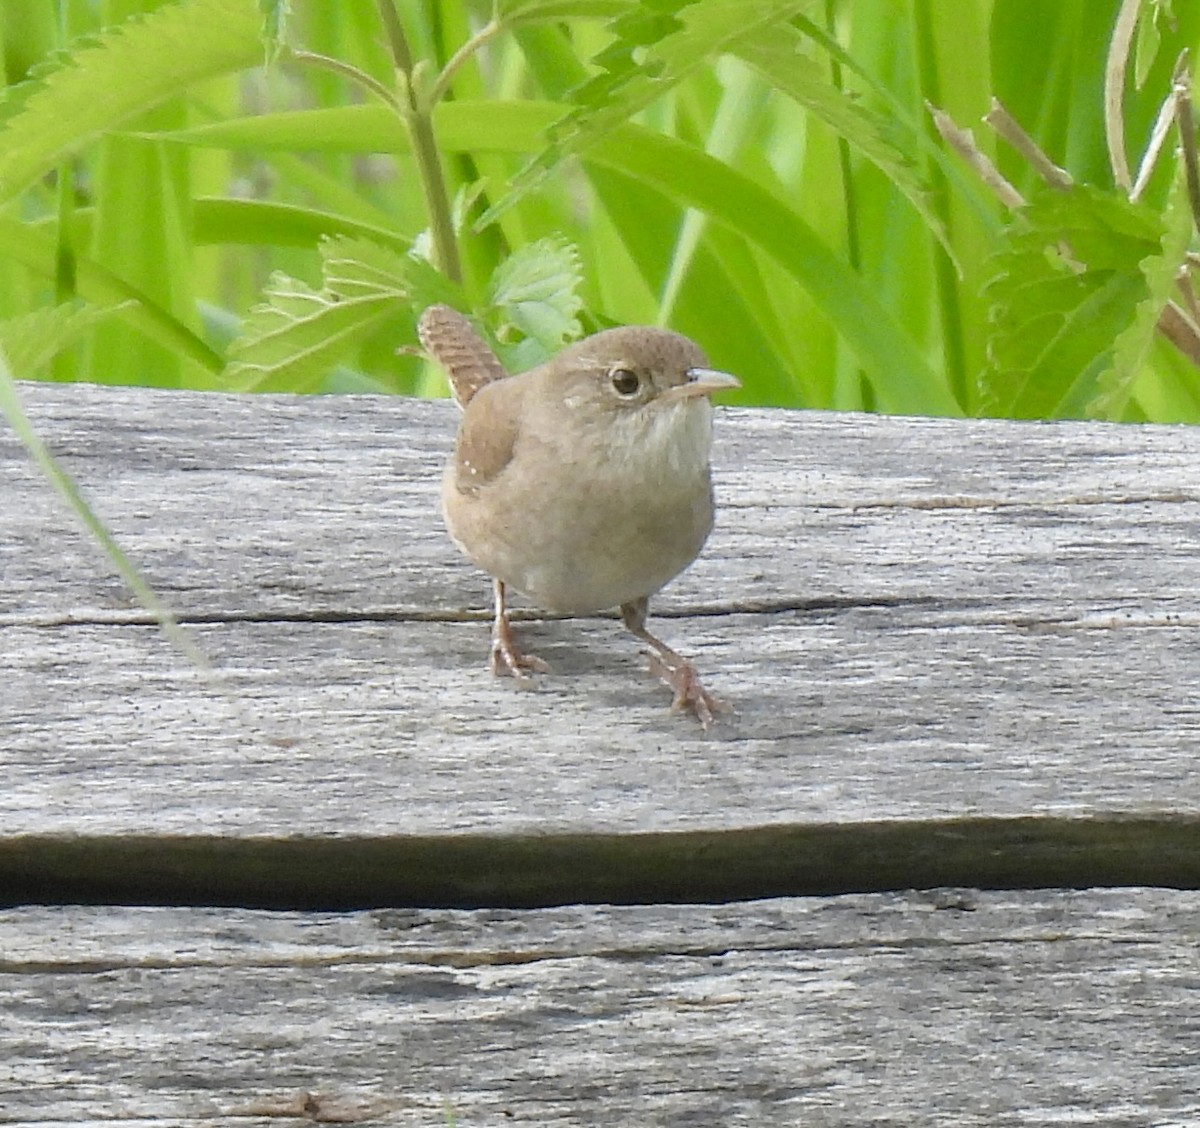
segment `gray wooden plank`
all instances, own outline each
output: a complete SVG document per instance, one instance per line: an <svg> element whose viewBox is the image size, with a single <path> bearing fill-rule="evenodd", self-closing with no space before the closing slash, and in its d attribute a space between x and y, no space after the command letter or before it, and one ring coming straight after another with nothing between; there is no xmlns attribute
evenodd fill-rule
<svg viewBox="0 0 1200 1128"><path fill-rule="evenodd" d="M718 491L724 503L709 551L664 597L661 629L738 709L709 735L664 709L665 695L611 620L531 621L523 629L557 671L529 693L485 674L487 583L454 553L435 516L438 465L455 425L451 405L373 398L292 399L31 385L22 389L36 423L162 594L184 614L218 671L213 678L189 668L140 612L7 434L0 435L0 772L0 825L5 835L302 836L622 834L977 818L981 834L997 820L1097 818L1102 836L1118 816L1168 816L1182 833L1200 810L1200 775L1193 769L1200 696L1196 683L1200 431L1177 428L897 419L763 411L723 411L718 421Z"/></svg>
<svg viewBox="0 0 1200 1128"><path fill-rule="evenodd" d="M225 679L214 689L151 627L6 628L0 670L6 701L0 819L6 832L354 834L661 830L870 819L1200 811L1200 777L1194 768L1196 689L1186 681L1197 664L1196 631L1189 627L1050 629L907 609L860 609L772 616L734 616L672 621L668 637L704 641L689 648L739 710L709 734L665 709L665 697L611 623L547 624L531 632L560 673L528 693L479 669L482 624L226 624L197 631L205 650L221 657ZM754 643L758 658L737 650Z"/></svg>
<svg viewBox="0 0 1200 1128"><path fill-rule="evenodd" d="M1194 629L1164 625L1156 629L1035 630L994 621L970 624L911 611L860 610L850 614L728 617L718 638L708 618L671 624L671 637L707 633L707 646L692 648L740 709L708 737L664 709L663 695L610 624L568 628L586 649L560 634L568 625L541 626L535 636L558 641L540 647L562 672L525 693L478 670L478 624L227 624L198 632L205 649L221 655L227 680L213 689L153 630L80 625L67 630L6 628L0 670L9 703L3 750L6 784L0 807L9 830L85 829L139 831L152 824L166 833L218 829L262 833L274 823L326 833L524 826L630 829L802 818L908 817L984 813L1198 810L1200 793L1190 754L1196 731L1195 690L1179 683L1196 661ZM759 663L734 653L739 639L765 648Z"/></svg>
<svg viewBox="0 0 1200 1128"><path fill-rule="evenodd" d="M715 906L565 909L530 912L389 911L353 914L270 914L221 910L24 909L0 912L0 1124L264 1125L286 1119L424 1126L443 1124L446 1101L461 1125L945 1125L1011 1128L1068 1123L1184 1125L1200 1118L1200 968L1194 943L1200 924L1198 894L1148 890L1016 895L961 890Z"/></svg>
<svg viewBox="0 0 1200 1128"><path fill-rule="evenodd" d="M1074 619L1079 610L1179 611L1200 577L1193 547L1200 532L1200 433L1188 428L908 419L815 413L725 410L718 418L716 460L721 509L717 531L700 561L663 595L675 609L888 604L899 599L1007 607ZM118 535L180 612L196 615L457 614L486 602L486 585L448 544L435 511L440 467L457 418L451 404L369 397L243 397L147 390L24 385L29 412ZM122 610L129 598L26 460L10 433L0 434L2 619Z"/></svg>

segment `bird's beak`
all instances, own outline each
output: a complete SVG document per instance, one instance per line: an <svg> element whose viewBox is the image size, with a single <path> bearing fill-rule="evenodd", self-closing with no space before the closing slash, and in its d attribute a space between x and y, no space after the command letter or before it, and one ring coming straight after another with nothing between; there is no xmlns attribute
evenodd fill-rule
<svg viewBox="0 0 1200 1128"><path fill-rule="evenodd" d="M659 398L660 402L675 402L699 396L705 396L741 387L740 381L730 374L705 368L692 368L686 372L687 379L685 383L673 386L661 394Z"/></svg>

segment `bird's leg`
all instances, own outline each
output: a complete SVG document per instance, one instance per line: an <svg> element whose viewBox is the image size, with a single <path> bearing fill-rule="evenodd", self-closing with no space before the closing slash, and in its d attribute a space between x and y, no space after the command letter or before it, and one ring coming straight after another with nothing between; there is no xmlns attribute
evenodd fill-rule
<svg viewBox="0 0 1200 1128"><path fill-rule="evenodd" d="M650 671L675 692L671 711L687 708L692 711L706 731L712 726L715 712L729 711L729 707L706 691L694 666L650 632L646 626L649 605L648 598L644 597L636 601L621 605L622 620L626 628L650 647Z"/></svg>
<svg viewBox="0 0 1200 1128"><path fill-rule="evenodd" d="M499 676L510 675L523 685L532 686L532 679L528 676L529 672L549 673L550 668L546 662L536 656L522 653L517 647L507 612L504 583L496 578L494 582L494 593L495 611L490 658L490 669L493 674Z"/></svg>

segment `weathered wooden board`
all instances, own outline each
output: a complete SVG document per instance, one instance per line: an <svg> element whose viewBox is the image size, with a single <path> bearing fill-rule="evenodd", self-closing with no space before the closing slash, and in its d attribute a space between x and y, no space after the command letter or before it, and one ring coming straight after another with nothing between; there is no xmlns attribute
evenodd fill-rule
<svg viewBox="0 0 1200 1128"><path fill-rule="evenodd" d="M1065 1123L1118 1126L1193 1124L1200 1118L1200 897L1194 893L1124 890L1050 895L946 892L653 909L573 908L535 912L388 911L346 915L303 915L207 910L22 909L0 912L0 1124L239 1125L310 1121L441 1126L447 1106L461 1125L806 1125L1014 1128Z"/></svg>
<svg viewBox="0 0 1200 1128"><path fill-rule="evenodd" d="M612 621L532 622L524 630L557 671L530 694L485 674L487 584L451 547L436 516L437 475L456 420L452 405L369 398L258 398L31 385L23 390L34 421L159 591L184 617L218 670L214 678L193 671L152 626L7 433L0 437L0 823L6 835L218 835L243 837L602 834L836 826L888 820L978 819L981 851L1004 819L1163 816L1186 836L1200 807L1197 752L1200 555L1200 431L1176 428L915 420L758 411L726 411L718 421L717 480L723 508L707 554L663 596L661 632L690 655L737 711L709 735L665 709L665 691L645 676L640 658ZM1195 884L1196 855L1175 849L1177 885ZM1142 855L1160 849L1158 838L1129 836ZM1094 843L1099 851L1114 833L1106 821ZM927 883L915 868L899 884Z"/></svg>
<svg viewBox="0 0 1200 1128"><path fill-rule="evenodd" d="M532 621L523 628L557 672L529 694L485 675L487 583L456 556L436 521L437 470L455 424L450 405L369 399L297 400L28 385L30 414L118 536L213 659L213 676L192 670L148 621L6 432L0 439L0 900L398 905L409 877L415 903L500 903L500 885L543 876L547 900L647 900L947 882L971 885L1200 884L1200 773L1196 773L1200 433L1186 429L927 421L752 411L723 412L718 425L719 524L705 557L661 598L662 629L738 707L711 735L665 712L665 696L611 620ZM301 1121L441 1125L446 1101L461 1125L1184 1125L1200 1120L1200 901L1196 892L1127 887L1106 891L898 893L708 905L290 914L219 908L22 907L0 910L0 1124L241 1125Z"/></svg>
<svg viewBox="0 0 1200 1128"><path fill-rule="evenodd" d="M1171 611L1195 614L1188 601L1200 575L1195 546L1200 535L1200 432L1189 428L933 420L769 411L724 411L717 423L716 466L722 513L705 555L661 597L672 610L827 609L911 602L1017 614L1054 623L1108 610L1159 623ZM456 555L436 515L440 462L451 441L456 415L451 404L380 398L238 397L126 389L24 385L29 412L108 522L178 611L199 617L280 615L344 617L450 615L487 603L487 584ZM125 610L129 597L6 432L1 434L3 622Z"/></svg>

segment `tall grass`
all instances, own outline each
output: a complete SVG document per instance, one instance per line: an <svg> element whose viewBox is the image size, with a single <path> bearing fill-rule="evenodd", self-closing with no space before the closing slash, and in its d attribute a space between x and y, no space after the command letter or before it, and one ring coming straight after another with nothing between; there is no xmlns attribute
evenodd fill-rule
<svg viewBox="0 0 1200 1128"><path fill-rule="evenodd" d="M953 414L1200 420L1194 302L1176 278L1185 268L1195 226L1173 133L1138 203L1111 170L1114 116L1135 170L1172 83L1180 53L1200 35L1197 5L1129 0L699 0L646 7L623 0L516 0L337 4L275 0L0 0L0 32L9 88L0 108L0 341L20 376L242 390L439 392L438 379L415 352L414 317L429 300L446 300L475 313L512 366L532 364L575 334L615 322L665 323L700 340L714 364L742 377L744 403ZM1049 188L1028 160L977 124L995 96L1075 186ZM1025 203L1008 205L937 133L928 105L973 128L975 155L990 158ZM1105 107L1105 66L1120 12L1137 17L1117 111Z"/></svg>

